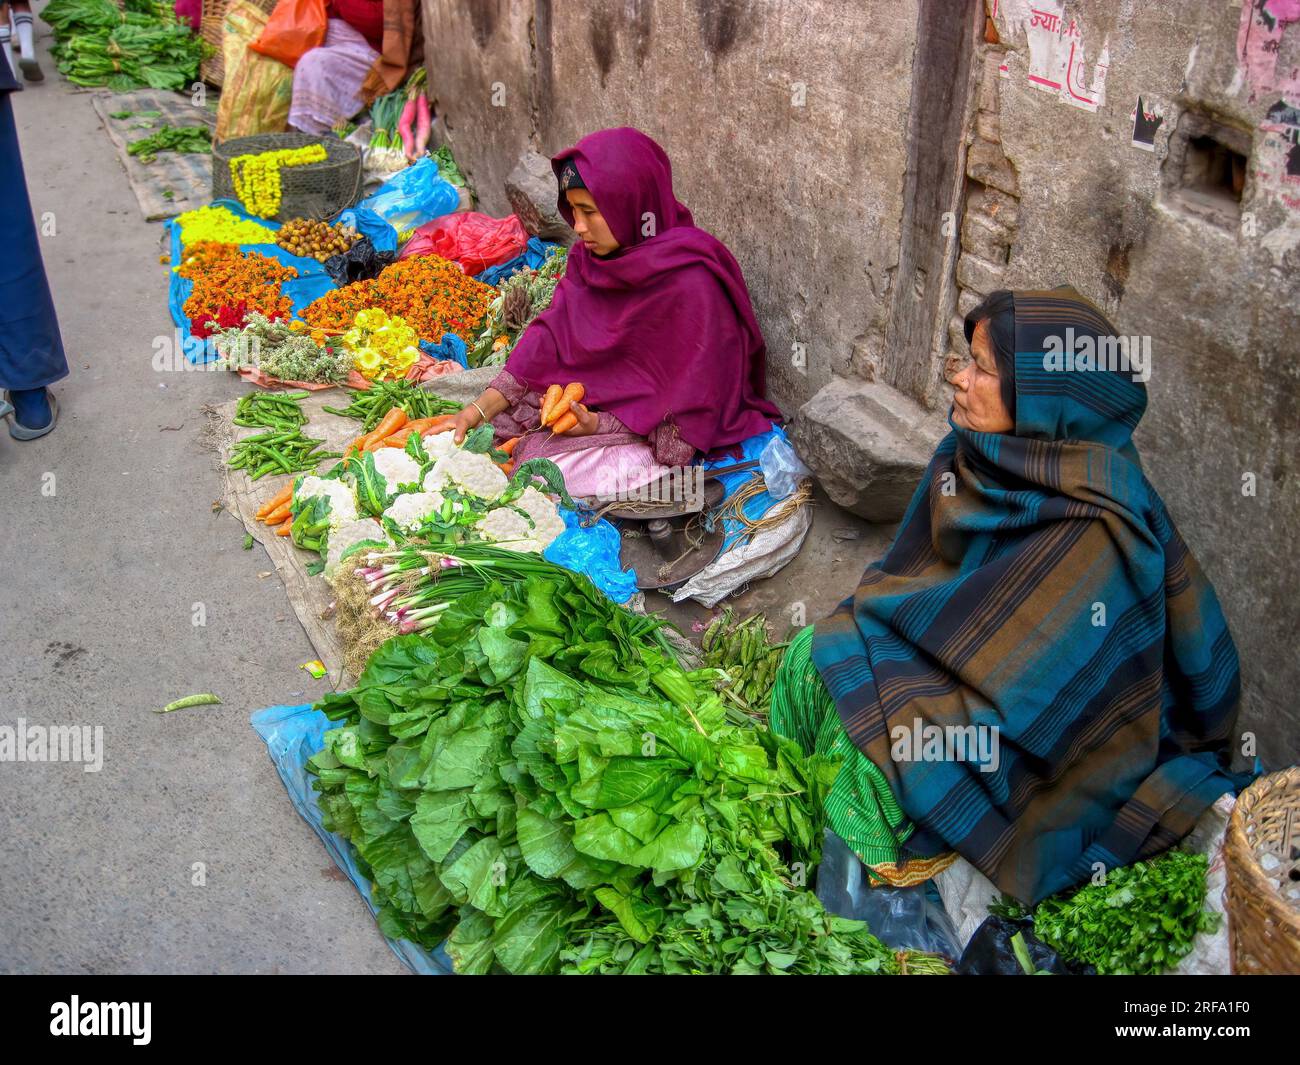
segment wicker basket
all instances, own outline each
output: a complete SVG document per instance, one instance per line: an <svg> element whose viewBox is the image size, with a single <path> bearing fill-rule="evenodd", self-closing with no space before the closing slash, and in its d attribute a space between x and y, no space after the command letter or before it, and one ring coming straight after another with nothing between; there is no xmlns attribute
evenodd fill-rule
<svg viewBox="0 0 1300 1065"><path fill-rule="evenodd" d="M1300 766L1262 777L1240 793L1227 829L1224 850L1227 879L1226 902L1233 973L1238 974L1300 974L1300 908L1278 892L1276 875L1300 877L1300 786ZM1265 854L1275 855L1282 867L1272 877L1261 868L1260 859Z"/></svg>
<svg viewBox="0 0 1300 1065"><path fill-rule="evenodd" d="M232 158L242 155L319 144L326 146L327 158L323 162L282 168L280 172L281 186L281 205L275 220L298 218L327 219L354 203L361 190L362 178L361 154L356 146L335 136L318 136L300 132L260 134L232 139L213 145L212 188L213 199L236 198L229 165Z"/></svg>
<svg viewBox="0 0 1300 1065"><path fill-rule="evenodd" d="M214 54L203 60L200 66L200 76L206 82L220 88L224 81L224 61L222 45L224 18L226 9L230 0L203 0L199 35L215 49ZM249 0L269 15L275 7L277 0Z"/></svg>

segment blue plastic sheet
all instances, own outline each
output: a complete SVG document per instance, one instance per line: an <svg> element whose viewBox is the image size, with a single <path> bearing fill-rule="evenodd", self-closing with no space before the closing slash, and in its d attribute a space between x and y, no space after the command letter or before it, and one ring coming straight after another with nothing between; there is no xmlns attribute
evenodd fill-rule
<svg viewBox="0 0 1300 1065"><path fill-rule="evenodd" d="M323 713L313 710L310 704L293 706L277 705L251 714L250 723L263 741L297 811L317 834L336 863L352 882L375 915L378 911L371 896L371 883L359 871L350 842L325 829L307 766L308 759L324 747L323 734L334 725ZM431 952L410 941L386 939L397 958L420 975L447 975L453 973L450 960L441 947Z"/></svg>
<svg viewBox="0 0 1300 1065"><path fill-rule="evenodd" d="M387 181L372 195L358 204L357 208L374 212L396 230L414 229L434 219L455 211L459 205L459 190L441 177L435 159L426 156L413 165L399 171Z"/></svg>
<svg viewBox="0 0 1300 1065"><path fill-rule="evenodd" d="M749 438L739 445L742 452L742 458L726 458L704 463L705 469L716 468L759 459L765 446L774 438L788 439L782 427L774 425L769 431ZM741 510L750 521L759 520L780 501L765 491L748 500ZM760 471L756 468L718 477L728 499ZM724 543L720 553L724 553L735 546L743 532L743 526L736 519L724 519L723 525L725 534Z"/></svg>
<svg viewBox="0 0 1300 1065"><path fill-rule="evenodd" d="M567 527L543 552L543 557L552 562L588 576L598 588L616 602L625 604L637 591L635 572L630 569L623 569L620 557L621 540L618 532L611 523L603 519L587 529L581 526L579 514L561 507L559 511Z"/></svg>
<svg viewBox="0 0 1300 1065"><path fill-rule="evenodd" d="M306 306L336 287L320 262L314 258L297 256L273 243L239 245L242 252L257 252L296 269L301 276L281 283L281 292L291 300L293 316L298 317ZM174 322L181 334L182 349L191 363L210 362L219 356L210 337L207 343L191 334L188 316L184 312L184 304L192 292L193 282L178 275L175 271L182 259L181 227L172 219L163 223L169 232L172 270L168 296L169 308ZM223 207L240 217L264 225L273 233L280 228L279 224L253 217L235 200L224 199L214 201L213 206Z"/></svg>
<svg viewBox="0 0 1300 1065"><path fill-rule="evenodd" d="M494 287L523 269L539 269L552 251L560 246L555 243L542 241L539 237L530 237L523 253L506 262L489 268L476 275L476 279L483 283Z"/></svg>
<svg viewBox="0 0 1300 1065"><path fill-rule="evenodd" d="M398 244L398 233L387 221L373 211L361 207L344 209L334 220L335 224L354 227L361 235L369 238L373 247L379 252L396 251Z"/></svg>
<svg viewBox="0 0 1300 1065"><path fill-rule="evenodd" d="M419 346L422 351L435 359L455 361L464 368L468 368L467 353L467 344L458 336L451 333L446 333L439 344L435 344L430 341L420 341Z"/></svg>

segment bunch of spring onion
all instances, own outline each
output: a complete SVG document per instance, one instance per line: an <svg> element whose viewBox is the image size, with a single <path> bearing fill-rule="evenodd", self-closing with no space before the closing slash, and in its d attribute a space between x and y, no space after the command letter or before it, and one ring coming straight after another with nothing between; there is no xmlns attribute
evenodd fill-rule
<svg viewBox="0 0 1300 1065"><path fill-rule="evenodd" d="M366 581L371 593L370 602L376 613L397 626L401 633L417 632L435 625L441 613L460 597L480 590L495 580L506 582L542 579L569 572L539 557L482 544L466 544L435 550L415 544L410 544L398 550L366 553L358 556L366 563L355 572Z"/></svg>
<svg viewBox="0 0 1300 1065"><path fill-rule="evenodd" d="M405 167L407 160L397 129L406 100L406 91L404 87L378 98L372 103L370 113L372 133L366 160L368 169L378 171L394 171Z"/></svg>

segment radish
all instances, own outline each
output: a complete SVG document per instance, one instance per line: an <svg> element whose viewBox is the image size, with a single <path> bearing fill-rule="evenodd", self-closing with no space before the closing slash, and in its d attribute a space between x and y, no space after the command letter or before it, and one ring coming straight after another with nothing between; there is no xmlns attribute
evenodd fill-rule
<svg viewBox="0 0 1300 1065"><path fill-rule="evenodd" d="M417 110L417 127L415 139L415 153L417 158L425 156L431 133L431 108L427 98L422 91L416 100Z"/></svg>
<svg viewBox="0 0 1300 1065"><path fill-rule="evenodd" d="M408 97L402 111L398 126L398 131L400 135L405 155L408 160L415 160L414 147L415 141L412 126L416 111L416 105L414 97Z"/></svg>

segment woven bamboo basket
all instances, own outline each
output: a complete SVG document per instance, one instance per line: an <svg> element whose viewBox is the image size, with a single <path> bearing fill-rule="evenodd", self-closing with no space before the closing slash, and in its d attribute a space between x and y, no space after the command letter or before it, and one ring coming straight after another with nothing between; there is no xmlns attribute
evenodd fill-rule
<svg viewBox="0 0 1300 1065"><path fill-rule="evenodd" d="M324 162L281 168L281 203L275 220L299 218L328 219L355 201L361 190L362 178L361 153L355 145L332 135L323 137L295 131L277 133L266 133L232 139L213 145L212 188L213 199L236 197L229 164L231 159L241 155L320 144L326 146L327 158Z"/></svg>
<svg viewBox="0 0 1300 1065"><path fill-rule="evenodd" d="M1233 973L1238 974L1300 974L1300 905L1284 897L1278 890L1279 875L1284 886L1300 877L1300 766L1256 779L1238 798L1227 829L1224 848L1227 885L1226 896ZM1281 866L1270 875L1261 867L1260 858L1267 853L1276 856Z"/></svg>
<svg viewBox="0 0 1300 1065"><path fill-rule="evenodd" d="M220 88L224 81L224 63L222 43L224 16L229 0L203 0L199 33L201 37L211 45L214 50L214 54L203 60L200 66L200 76L206 82ZM269 15L275 7L277 0L249 0Z"/></svg>

